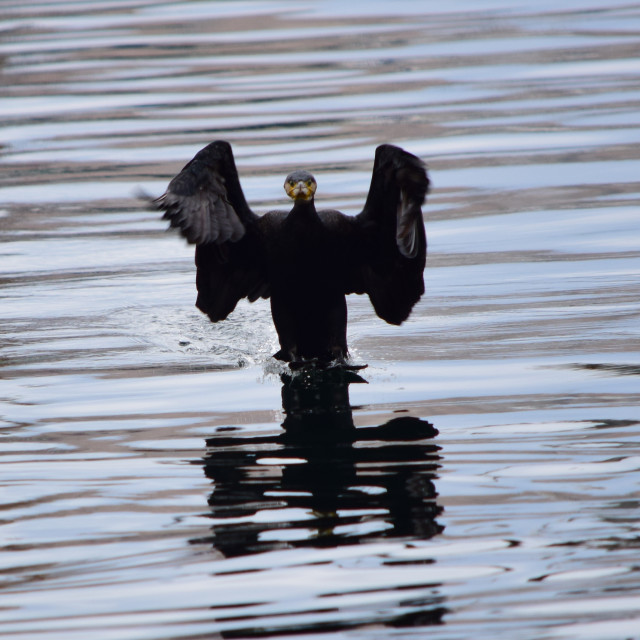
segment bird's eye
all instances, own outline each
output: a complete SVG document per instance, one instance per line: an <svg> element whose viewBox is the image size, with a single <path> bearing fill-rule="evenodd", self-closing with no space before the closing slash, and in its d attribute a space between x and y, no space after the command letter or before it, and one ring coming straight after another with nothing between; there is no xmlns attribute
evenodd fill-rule
<svg viewBox="0 0 640 640"><path fill-rule="evenodd" d="M295 180L292 179L288 181L290 186L295 186L296 183Z"/></svg>
<svg viewBox="0 0 640 640"><path fill-rule="evenodd" d="M307 180L306 183L306 184L309 188L310 186L311 188L312 182L311 180Z"/></svg>

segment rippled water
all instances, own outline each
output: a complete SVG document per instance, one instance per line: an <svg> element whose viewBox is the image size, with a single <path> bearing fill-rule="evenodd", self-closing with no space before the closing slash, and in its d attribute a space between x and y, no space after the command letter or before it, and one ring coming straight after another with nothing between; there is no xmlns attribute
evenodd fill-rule
<svg viewBox="0 0 640 640"><path fill-rule="evenodd" d="M357 3L264 1L160 3L156 0L42 1L28 3L0 2L0 299L4 340L0 354L0 540L0 637L27 640L294 637L481 639L640 638L640 301L640 4L619 2L415 1ZM350 344L358 361L370 363L360 376L316 380L282 375L269 356L277 345L266 303L241 304L228 321L214 327L196 309L192 252L134 198L138 188L156 194L197 150L216 137L232 141L248 199L259 212L283 204L282 177L299 165L315 172L321 204L357 213L368 187L374 148L383 141L398 144L428 161L434 188L425 211L430 247L426 273L427 294L400 329L377 321L366 298L350 299Z"/></svg>

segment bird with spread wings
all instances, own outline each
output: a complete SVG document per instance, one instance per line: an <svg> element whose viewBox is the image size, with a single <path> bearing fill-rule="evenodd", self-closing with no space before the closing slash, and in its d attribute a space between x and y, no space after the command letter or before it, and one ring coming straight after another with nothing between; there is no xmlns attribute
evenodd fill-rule
<svg viewBox="0 0 640 640"><path fill-rule="evenodd" d="M281 347L274 357L297 366L310 362L323 366L334 364L348 366L346 294L367 294L379 318L397 326L405 320L424 292L423 270L425 266L427 242L421 208L430 184L423 161L398 147L386 144L377 147L369 192L361 213L351 217L335 210L316 210L314 197L318 183L308 171L297 170L287 176L284 189L294 202L291 211L270 211L260 216L251 210L243 194L230 143L216 140L198 152L170 183L165 193L154 201L172 227L178 228L189 243L195 244L197 307L214 322L226 319L243 297L252 302L260 298L270 298L272 316Z"/></svg>

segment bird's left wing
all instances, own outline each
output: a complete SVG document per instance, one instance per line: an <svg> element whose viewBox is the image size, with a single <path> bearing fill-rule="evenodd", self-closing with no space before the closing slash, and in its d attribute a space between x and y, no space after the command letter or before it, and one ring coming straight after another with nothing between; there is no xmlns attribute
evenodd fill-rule
<svg viewBox="0 0 640 640"><path fill-rule="evenodd" d="M425 165L420 159L398 147L390 145L382 145L377 148L369 193L363 211L355 217L354 232L359 248L352 261L351 270L352 292L368 294L378 316L392 324L401 324L409 315L413 307L424 292L423 270L425 266L427 243L421 207L425 200L430 185Z"/></svg>

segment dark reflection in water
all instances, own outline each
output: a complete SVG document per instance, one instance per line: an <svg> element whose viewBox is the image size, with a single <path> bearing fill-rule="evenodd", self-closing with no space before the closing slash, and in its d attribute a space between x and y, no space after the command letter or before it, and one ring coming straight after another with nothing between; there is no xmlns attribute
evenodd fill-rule
<svg viewBox="0 0 640 640"><path fill-rule="evenodd" d="M300 373L293 377L283 376L282 401L286 416L282 432L265 436L250 435L233 427L206 441L211 450L204 462L205 473L215 484L209 503L213 521L211 544L227 557L301 546L332 547L383 538L428 539L444 530L436 521L443 508L437 505L434 480L439 458L439 447L431 440L439 433L429 422L413 417L399 417L376 427L355 428L349 400L349 384L366 382L352 371L321 375Z"/></svg>
<svg viewBox="0 0 640 640"><path fill-rule="evenodd" d="M571 366L572 368L581 369L599 372L606 374L623 375L640 375L640 365L626 364L592 363L594 364L584 363L579 363Z"/></svg>

